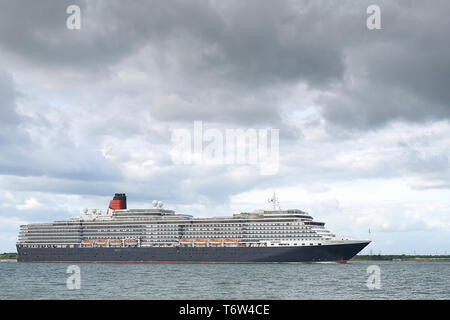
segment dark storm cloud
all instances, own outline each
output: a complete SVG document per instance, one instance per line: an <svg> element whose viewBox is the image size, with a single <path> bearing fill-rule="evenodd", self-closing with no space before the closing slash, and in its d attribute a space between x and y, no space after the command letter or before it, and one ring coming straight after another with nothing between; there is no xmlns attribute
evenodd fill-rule
<svg viewBox="0 0 450 320"><path fill-rule="evenodd" d="M14 82L12 78L9 73L0 72L0 125L5 126L16 124L20 119L19 115L16 112L16 93L14 86Z"/></svg>
<svg viewBox="0 0 450 320"><path fill-rule="evenodd" d="M61 101L70 106L68 111L58 104L43 105L39 122L16 113L14 84L11 77L0 77L0 93L3 97L2 119L38 134L30 137L23 130L22 137L32 139L13 148L2 159L2 173L18 175L46 175L53 178L109 181L117 178L98 151L105 136L121 141L131 137L162 135L159 143L168 145L170 136L167 129L151 131L160 123L191 125L194 120L244 127L269 126L281 128L280 137L290 145L302 136L301 130L289 121L293 112L304 107L304 100L290 101L291 109L282 107L283 102L292 98L298 86L314 91L323 115L329 123L352 128L377 128L393 120L418 121L430 118L448 117L448 29L449 23L445 16L447 3L439 0L428 6L417 1L392 2L378 1L382 11L382 30L369 31L366 27L368 1L209 1L136 1L132 2L112 1L27 1L1 2L0 43L5 66L11 58L11 73L39 73L44 82L34 84L44 101ZM193 186L212 197L222 200L237 188L233 179L222 189L203 176L209 184ZM82 9L82 28L78 32L66 29L66 7L77 3ZM45 81L57 82L62 71L77 74L80 83L70 83L71 93ZM124 70L145 74L143 83L124 80L117 75ZM165 182L176 178L181 172L168 170L162 177ZM198 173L188 168L186 180ZM46 113L51 110L58 116L51 119ZM83 96L88 91L86 100L77 100L77 95ZM41 143L40 135L49 140L49 144ZM255 185L258 181L249 179L247 186ZM167 183L167 190L180 190ZM81 144L72 135L85 138ZM7 138L19 137L18 131ZM130 151L123 142L124 153ZM120 126L113 125L119 120Z"/></svg>
<svg viewBox="0 0 450 320"><path fill-rule="evenodd" d="M87 66L92 67L95 62L100 65L108 64L147 45L155 45L160 49L158 58L158 62L169 64L173 58L176 63L191 62L180 66L183 70L230 77L233 81L268 82L304 79L311 83L320 84L341 76L343 69L340 48L329 34L334 26L326 23L336 6L321 6L307 2L304 8L293 8L293 3L285 1L238 1L221 4L212 2L171 0L167 1L135 1L131 6L121 1L100 1L94 2L74 1L16 1L2 5L2 13L0 37L2 47L23 56L27 59L40 61L45 64L68 64L74 67ZM80 5L82 12L82 28L78 31L71 31L66 28L65 21L68 16L64 11L70 3Z"/></svg>
<svg viewBox="0 0 450 320"><path fill-rule="evenodd" d="M247 124L269 122L279 126L283 124L279 111L279 103L284 98L281 90L300 81L314 87L327 86L343 77L344 68L341 39L349 27L347 23L339 22L334 16L339 8L334 4L319 5L308 1L300 5L287 1L238 1L222 3L215 2L170 0L172 1L138 1L128 6L122 1L73 2L69 1L44 1L38 2L18 1L2 8L0 43L3 49L30 63L33 67L48 71L54 68L85 74L101 71L98 75L104 76L122 61L147 48L151 48L145 61L139 61L141 70L150 74L154 71L147 69L149 63L156 65L159 70L159 77L166 95L176 94L189 103L187 107L182 103L162 107L151 104L155 97L145 102L155 119L166 121L190 121L198 119ZM70 31L65 27L66 7L72 3L80 5L82 12L82 28L78 31ZM329 35L341 29L334 37ZM119 90L112 95L121 95ZM335 28L337 22L342 29ZM350 20L350 26L357 22Z"/></svg>
<svg viewBox="0 0 450 320"><path fill-rule="evenodd" d="M380 4L382 16L382 30L371 31L367 30L365 37L348 51L348 64L344 80L336 89L328 92L321 101L324 105L323 115L332 123L349 128L376 128L392 121L403 121L422 122L450 117L450 92L448 84L450 83L450 43L448 35L450 31L450 20L446 17L450 7L449 1L435 1L428 3L417 1L402 1L393 3L381 1Z"/></svg>
<svg viewBox="0 0 450 320"><path fill-rule="evenodd" d="M86 72L94 72L105 71L106 68L134 50L139 43L128 33L122 31L122 39L117 39L117 29L120 21L111 26L103 23L98 11L103 11L102 2L77 0L67 0L57 1L51 0L35 1L19 0L17 1L1 1L0 38L0 45L2 49L13 54L37 68L50 71L53 67L62 70L66 70ZM67 7L71 5L78 5L82 12L82 28L78 30L69 30L66 26L66 21L69 16L66 12ZM130 41L125 41L128 36Z"/></svg>
<svg viewBox="0 0 450 320"><path fill-rule="evenodd" d="M379 127L392 120L417 121L449 117L450 47L448 37L450 22L446 15L450 6L447 1L434 1L430 4L419 1L378 1L382 16L382 30L370 31L365 26L369 1L238 1L216 2L170 0L166 1L134 1L133 5L120 1L26 1L2 2L0 25L0 44L2 48L43 69L55 67L81 72L111 71L118 63L149 48L147 62L139 61L140 70L150 73L148 63L156 64L165 95L177 94L181 100L169 107L152 104L155 97L145 102L155 118L164 121L190 121L194 118L222 122L259 123L265 120L282 126L279 105L284 96L266 90L280 91L300 82L323 93L318 101L323 107L323 114L329 122L343 126L362 128ZM65 27L66 9L69 4L78 4L82 11L82 28L78 31L70 31Z"/></svg>
<svg viewBox="0 0 450 320"><path fill-rule="evenodd" d="M161 120L182 120L191 121L195 118L212 119L222 122L259 123L267 120L282 126L279 105L283 95L276 94L300 82L323 93L318 101L323 105L323 114L329 122L347 127L366 128L379 127L393 120L408 121L419 121L449 117L450 47L448 37L450 22L446 17L449 2L437 1L430 5L415 1L392 2L380 1L382 16L382 30L370 31L365 26L369 1L352 1L336 3L332 1L308 2L239 1L222 4L194 5L186 6L175 1L152 5L153 10L146 10L145 20L136 12L137 8L146 8L146 4L124 10L117 10L110 16L112 25L116 20L127 21L133 15L136 30L150 36L150 44L162 48L152 57L184 80L185 89L173 88L181 97L193 102L189 105L179 104L163 108L156 106L151 107L152 115ZM181 8L182 16L173 13L173 8Z"/></svg>
<svg viewBox="0 0 450 320"><path fill-rule="evenodd" d="M18 149L23 145L27 145L29 141L28 135L19 127L24 119L25 118L17 113L17 99L20 95L16 88L16 86L12 77L9 73L0 71L0 148L1 152L0 161L0 172L3 172L2 168L5 166L12 168L16 167L16 161L10 162L5 160L10 156L8 151L12 149ZM24 167L22 169L30 172L34 169Z"/></svg>
<svg viewBox="0 0 450 320"><path fill-rule="evenodd" d="M16 89L16 84L9 73L0 72L0 175L25 176L43 176L90 181L95 180L110 180L114 177L111 173L111 168L98 151L87 145L77 146L68 133L71 125L71 120L61 121L56 124L45 117L45 111L36 120L18 112L17 100L25 95ZM45 132L45 136L39 136L40 132Z"/></svg>

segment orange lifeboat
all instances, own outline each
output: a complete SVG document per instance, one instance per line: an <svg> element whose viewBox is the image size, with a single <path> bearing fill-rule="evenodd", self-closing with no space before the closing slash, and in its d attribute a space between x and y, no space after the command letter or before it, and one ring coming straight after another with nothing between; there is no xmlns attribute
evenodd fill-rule
<svg viewBox="0 0 450 320"><path fill-rule="evenodd" d="M134 245L137 245L138 243L139 242L135 239L127 239L129 240L125 240L125 244L128 245L132 245L130 246Z"/></svg>
<svg viewBox="0 0 450 320"><path fill-rule="evenodd" d="M179 241L181 245L187 245L192 246L192 244L193 240L183 240L185 239Z"/></svg>
<svg viewBox="0 0 450 320"><path fill-rule="evenodd" d="M209 244L214 246L218 246L222 244L222 240L216 239L211 239L210 241L209 239Z"/></svg>
<svg viewBox="0 0 450 320"><path fill-rule="evenodd" d="M81 243L83 245L92 245L93 243L93 241L89 240L82 240Z"/></svg>
<svg viewBox="0 0 450 320"><path fill-rule="evenodd" d="M122 243L122 241L120 240L111 240L110 243L111 246L120 246Z"/></svg>
<svg viewBox="0 0 450 320"><path fill-rule="evenodd" d="M208 240L198 239L194 241L195 245L206 246L208 242Z"/></svg>
<svg viewBox="0 0 450 320"><path fill-rule="evenodd" d="M94 242L99 245L103 245L107 244L107 240L98 240Z"/></svg>
<svg viewBox="0 0 450 320"><path fill-rule="evenodd" d="M236 243L239 241L232 239L225 239L224 241L224 245L229 245L233 246L238 244Z"/></svg>

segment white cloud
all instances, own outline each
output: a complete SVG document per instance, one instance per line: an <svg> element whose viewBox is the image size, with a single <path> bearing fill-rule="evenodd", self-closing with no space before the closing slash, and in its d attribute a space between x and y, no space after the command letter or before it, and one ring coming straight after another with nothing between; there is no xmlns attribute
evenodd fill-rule
<svg viewBox="0 0 450 320"><path fill-rule="evenodd" d="M15 205L18 210L30 210L38 208L41 204L34 198L29 198L31 199L27 199L24 204Z"/></svg>
<svg viewBox="0 0 450 320"><path fill-rule="evenodd" d="M0 231L7 231L18 230L19 226L22 225L27 224L27 221L21 219L16 217L6 217L0 216Z"/></svg>

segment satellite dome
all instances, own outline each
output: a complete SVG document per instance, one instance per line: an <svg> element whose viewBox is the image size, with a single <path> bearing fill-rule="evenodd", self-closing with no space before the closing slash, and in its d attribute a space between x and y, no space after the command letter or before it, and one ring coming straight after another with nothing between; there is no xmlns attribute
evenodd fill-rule
<svg viewBox="0 0 450 320"><path fill-rule="evenodd" d="M162 208L163 206L163 202L162 201L158 201L157 205L158 205L159 208Z"/></svg>

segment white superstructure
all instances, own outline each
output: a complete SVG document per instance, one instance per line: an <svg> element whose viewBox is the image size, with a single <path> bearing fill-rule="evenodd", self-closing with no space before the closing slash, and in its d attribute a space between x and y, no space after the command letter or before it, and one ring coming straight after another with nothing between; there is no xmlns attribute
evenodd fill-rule
<svg viewBox="0 0 450 320"><path fill-rule="evenodd" d="M80 218L75 218L68 221L57 221L50 223L29 224L21 226L18 241L18 246L25 247L117 247L135 246L139 247L190 246L195 247L204 246L299 246L318 245L349 242L349 239L338 239L329 231L325 227L325 223L316 221L307 213L298 209L286 210L281 210L275 195L268 201L272 204L270 210L260 210L253 212L243 212L229 217L195 218L190 215L178 214L171 210L163 209L162 202L155 202L152 209L117 209L106 212L85 210Z"/></svg>

